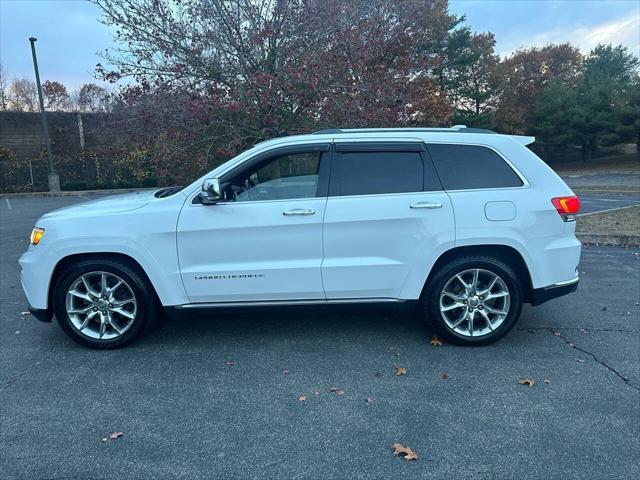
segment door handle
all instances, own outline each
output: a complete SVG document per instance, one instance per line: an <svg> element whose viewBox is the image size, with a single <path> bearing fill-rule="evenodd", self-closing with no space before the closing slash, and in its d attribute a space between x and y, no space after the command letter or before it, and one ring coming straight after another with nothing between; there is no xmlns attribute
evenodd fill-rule
<svg viewBox="0 0 640 480"><path fill-rule="evenodd" d="M311 209L296 208L288 210L284 211L283 210L283 215L288 216L306 216L315 214L315 211Z"/></svg>
<svg viewBox="0 0 640 480"><path fill-rule="evenodd" d="M418 202L410 205L410 208L415 209L435 209L442 208L442 203L436 202Z"/></svg>

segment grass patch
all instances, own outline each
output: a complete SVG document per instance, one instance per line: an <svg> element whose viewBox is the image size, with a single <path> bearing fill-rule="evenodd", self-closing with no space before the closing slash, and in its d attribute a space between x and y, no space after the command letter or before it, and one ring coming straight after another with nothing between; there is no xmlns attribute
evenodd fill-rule
<svg viewBox="0 0 640 480"><path fill-rule="evenodd" d="M554 165L550 165L559 175L579 175L602 174L614 173L619 174L640 174L640 154L634 153L597 158L585 163L581 162L573 162Z"/></svg>
<svg viewBox="0 0 640 480"><path fill-rule="evenodd" d="M597 213L578 217L576 229L578 233L589 233L619 235L640 235L640 206L634 206L616 210L611 212Z"/></svg>

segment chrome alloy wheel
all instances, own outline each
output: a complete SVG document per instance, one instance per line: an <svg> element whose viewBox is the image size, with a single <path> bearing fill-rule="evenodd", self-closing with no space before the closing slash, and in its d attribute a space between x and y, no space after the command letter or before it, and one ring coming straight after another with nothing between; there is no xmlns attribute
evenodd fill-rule
<svg viewBox="0 0 640 480"><path fill-rule="evenodd" d="M501 325L507 317L510 306L510 292L504 281L497 275L490 271L482 269L469 269L456 274L446 282L441 292L439 302L440 313L447 326L456 333L462 336L472 337L488 334Z"/></svg>
<svg viewBox="0 0 640 480"><path fill-rule="evenodd" d="M74 327L84 335L95 339L108 340L116 338L125 333L133 324L136 317L137 307L137 300L130 286L121 278L111 273L102 271L96 271L83 274L71 283L66 295L66 311Z"/></svg>

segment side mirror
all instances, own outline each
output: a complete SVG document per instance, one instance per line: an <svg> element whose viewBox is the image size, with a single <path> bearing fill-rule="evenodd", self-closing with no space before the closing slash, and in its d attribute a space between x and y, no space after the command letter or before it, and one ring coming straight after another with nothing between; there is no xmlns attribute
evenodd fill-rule
<svg viewBox="0 0 640 480"><path fill-rule="evenodd" d="M217 203L221 200L221 192L219 179L215 178L208 178L204 180L202 186L202 190L200 194L200 197L202 205L213 205Z"/></svg>

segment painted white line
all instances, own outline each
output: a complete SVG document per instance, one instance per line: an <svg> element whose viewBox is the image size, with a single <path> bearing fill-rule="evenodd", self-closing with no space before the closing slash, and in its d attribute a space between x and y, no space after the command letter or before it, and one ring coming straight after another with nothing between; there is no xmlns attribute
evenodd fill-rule
<svg viewBox="0 0 640 480"><path fill-rule="evenodd" d="M8 198L5 198L6 203L9 210L12 210L12 207L10 202Z"/></svg>
<svg viewBox="0 0 640 480"><path fill-rule="evenodd" d="M640 206L640 204L635 204L637 205L632 205L628 206L609 209L585 213L581 214L577 214L576 217L581 217L588 216L596 214L611 212L632 208Z"/></svg>

